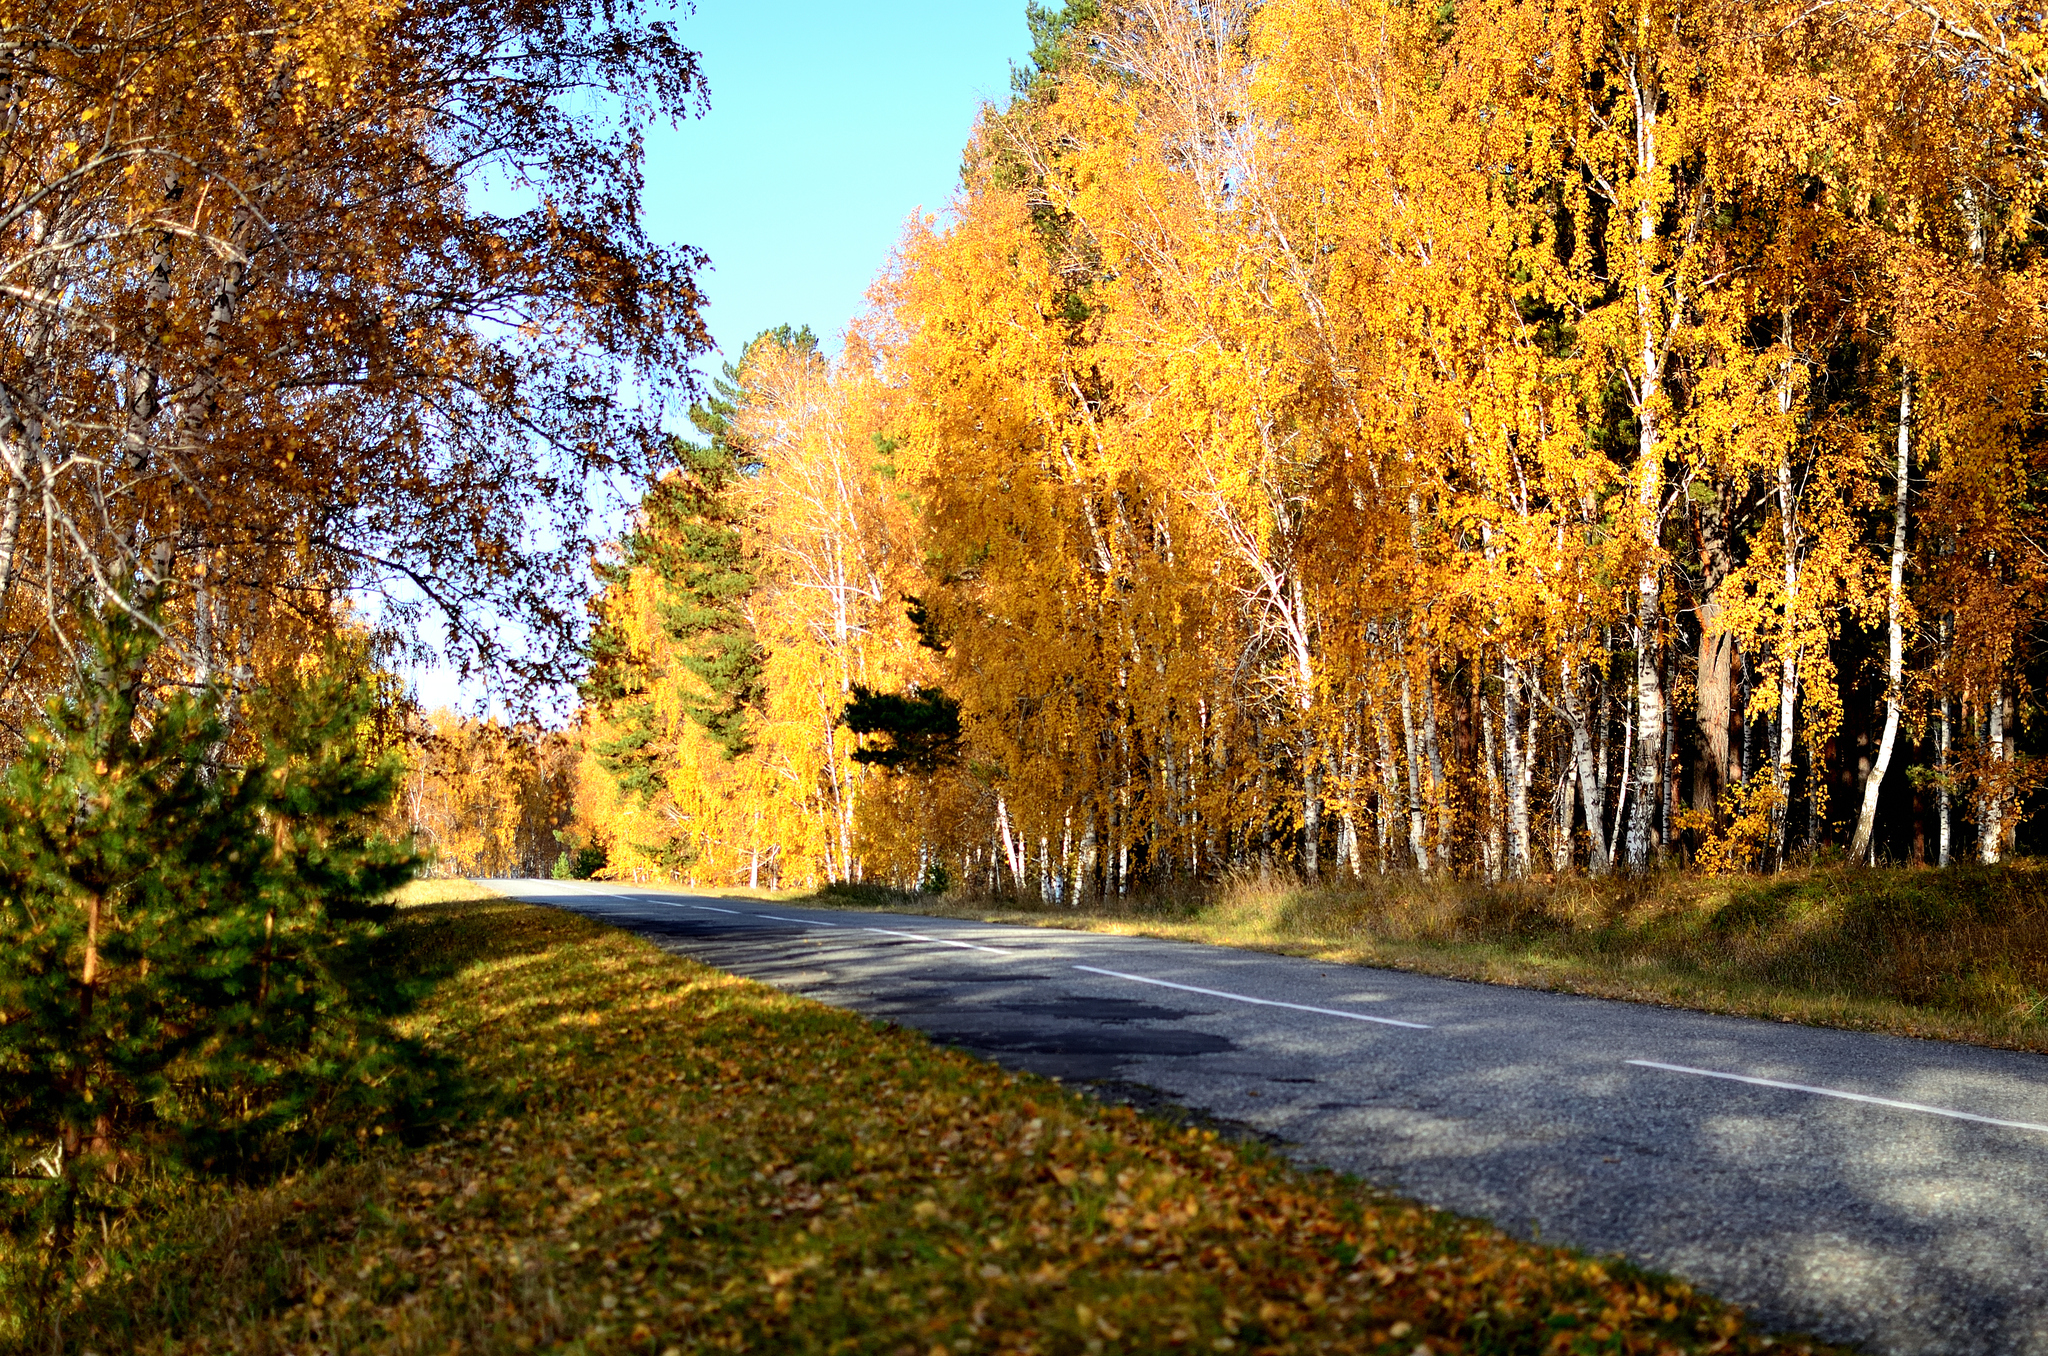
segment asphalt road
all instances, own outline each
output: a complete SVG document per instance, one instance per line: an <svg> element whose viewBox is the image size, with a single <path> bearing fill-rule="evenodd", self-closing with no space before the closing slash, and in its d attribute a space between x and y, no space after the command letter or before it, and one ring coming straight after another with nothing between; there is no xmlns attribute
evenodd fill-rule
<svg viewBox="0 0 2048 1356"><path fill-rule="evenodd" d="M1739 1019L1446 980L1177 942L786 905L576 882L497 881L490 884L522 900L570 908L639 933L672 950L815 999L910 1026L1005 1065L1074 1082L1155 1089L1181 1104L1273 1136L1298 1160L1348 1171L1430 1204L1492 1220L1517 1235L1618 1254L1689 1279L1746 1308L1759 1323L1892 1353L2048 1353L2048 1056Z"/></svg>

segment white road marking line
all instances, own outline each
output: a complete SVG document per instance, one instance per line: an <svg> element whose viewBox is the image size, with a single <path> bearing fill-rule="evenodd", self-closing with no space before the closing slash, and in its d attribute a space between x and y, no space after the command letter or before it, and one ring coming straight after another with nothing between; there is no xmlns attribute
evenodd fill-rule
<svg viewBox="0 0 2048 1356"><path fill-rule="evenodd" d="M748 915L738 911L643 896L629 896L613 892L610 897L636 903L663 903L680 908L694 908L746 917L753 917L808 926L843 927L845 924L762 914Z"/></svg>
<svg viewBox="0 0 2048 1356"><path fill-rule="evenodd" d="M847 926L843 924L818 920L800 919L774 915L757 914L751 915L739 911L677 901L613 893L610 897L636 903L665 903L672 907L698 909L737 916L758 918L801 925L837 928Z"/></svg>
<svg viewBox="0 0 2048 1356"><path fill-rule="evenodd" d="M875 927L866 927L866 931L927 943L985 952L1001 955L1016 954L1012 951L947 939L938 938Z"/></svg>
<svg viewBox="0 0 2048 1356"><path fill-rule="evenodd" d="M1627 1060L1631 1065L1830 1097L2009 1128L2048 1133L2048 1125L2007 1120L1923 1104L1795 1083L1645 1060Z"/></svg>
<svg viewBox="0 0 2048 1356"><path fill-rule="evenodd" d="M1346 1011L1260 998L1157 979L1085 965L1074 965L1076 970L1255 1005L1270 1006L1378 1024L1421 1030L1433 1029L1431 1025Z"/></svg>

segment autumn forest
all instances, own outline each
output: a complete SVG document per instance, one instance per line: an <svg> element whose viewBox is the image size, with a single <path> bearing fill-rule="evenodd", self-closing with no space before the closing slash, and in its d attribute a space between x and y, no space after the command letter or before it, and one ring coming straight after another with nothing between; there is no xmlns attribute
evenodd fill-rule
<svg viewBox="0 0 2048 1356"><path fill-rule="evenodd" d="M906 143L720 220L828 231L871 284L851 324L767 309L714 343L720 275L667 215L738 145L758 189L802 159L781 134L840 98L822 71L873 82L945 7L594 0L0 0L0 1352L239 1351L1816 1351L1773 1323L1889 1350L2019 1350L2042 1315L2011 1258L2038 1254L2039 1055L2048 1039L2048 312L2048 20L2013 0L1020 0L1030 45L941 162L951 198L868 251L861 210L789 212L912 152ZM778 123L743 96L729 142L684 140L745 40L768 52ZM900 108L942 109L966 87L965 55ZM1854 1032L1924 1038L1909 1057Z"/></svg>
<svg viewBox="0 0 2048 1356"><path fill-rule="evenodd" d="M2043 42L2011 7L1942 0L1569 4L1515 0L1135 0L1027 7L1033 49L977 123L948 209L913 221L843 337L788 324L725 352L722 377L704 382L703 255L644 234L640 128L704 108L699 62L665 22L617 6L518 4L325 5L272 25L243 0L194 8L71 5L62 33L27 14L6 19L0 383L0 725L15 742L92 661L91 617L123 608L155 635L151 672L174 689L248 695L324 654L375 690L369 742L405 765L388 819L452 874L588 873L767 889L853 882L1072 903L1227 880L1769 872L1803 861L1994 862L2031 844L2047 565L2034 516L2043 460ZM423 711L395 673L434 653L483 685L496 719ZM592 503L601 482L644 494L622 531ZM219 750L255 737L231 699Z"/></svg>
<svg viewBox="0 0 2048 1356"><path fill-rule="evenodd" d="M735 360L603 569L585 703L576 823L619 875L789 887L842 879L1076 902L1250 871L1316 879L1410 871L1499 879L1558 873L1773 870L1798 860L1995 861L2024 843L2041 675L2044 269L2041 42L1993 7L1861 0L1794 4L1138 0L1031 11L1036 48L1005 107L984 112L949 214L913 223L836 358L804 330L766 333Z"/></svg>

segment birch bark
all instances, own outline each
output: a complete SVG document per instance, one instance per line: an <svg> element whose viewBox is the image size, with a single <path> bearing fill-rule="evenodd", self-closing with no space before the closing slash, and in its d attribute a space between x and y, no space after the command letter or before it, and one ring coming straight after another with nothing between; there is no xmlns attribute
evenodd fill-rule
<svg viewBox="0 0 2048 1356"><path fill-rule="evenodd" d="M1404 659L1401 680L1401 709L1405 735L1408 764L1407 784L1410 849L1417 870L1426 873L1431 870L1430 855L1426 840L1426 822L1420 796L1421 766L1409 676Z"/></svg>
<svg viewBox="0 0 2048 1356"><path fill-rule="evenodd" d="M1797 629L1800 582L1800 552L1802 544L1796 491L1792 481L1789 452L1781 452L1776 470L1776 492L1780 514L1784 633L1781 640L1778 726L1773 775L1773 867L1784 868L1790 813L1789 790L1793 766L1795 724L1801 654ZM1787 357L1778 395L1780 417L1790 414L1791 398L1789 314L1785 320Z"/></svg>
<svg viewBox="0 0 2048 1356"><path fill-rule="evenodd" d="M1500 880L1503 851L1502 839L1503 811L1500 770L1497 758L1491 708L1482 701L1479 706L1482 744L1482 763L1487 794L1487 810L1485 830L1481 837L1483 876L1490 882Z"/></svg>
<svg viewBox="0 0 2048 1356"><path fill-rule="evenodd" d="M1561 690L1571 734L1577 784L1590 842L1590 870L1596 877L1607 874L1611 866L1604 820L1604 780L1597 767L1594 747L1585 712L1582 707L1572 662L1568 657L1561 660Z"/></svg>
<svg viewBox="0 0 2048 1356"><path fill-rule="evenodd" d="M1937 848L1937 865L1944 868L1951 864L1951 792L1950 788L1951 700L1945 690L1938 701L1936 782Z"/></svg>
<svg viewBox="0 0 2048 1356"><path fill-rule="evenodd" d="M1502 771L1505 783L1506 846L1504 872L1507 877L1519 879L1527 875L1531 860L1531 836L1529 812L1529 784L1524 767L1527 751L1520 737L1522 684L1519 669L1512 660L1503 657L1501 672L1503 686L1502 753Z"/></svg>
<svg viewBox="0 0 2048 1356"><path fill-rule="evenodd" d="M1662 748L1665 719L1664 697L1656 663L1656 643L1662 620L1662 561L1659 541L1664 493L1662 427L1665 396L1663 384L1664 332L1650 261L1659 225L1654 194L1645 191L1636 213L1638 257L1634 285L1640 351L1634 404L1639 426L1636 478L1636 502L1643 559L1637 575L1636 742L1651 753ZM1646 190L1659 172L1658 120L1661 92L1643 68L1646 58L1639 51L1625 68L1633 109L1638 183ZM1637 759L1635 801L1627 821L1626 865L1633 872L1649 867L1661 770L1653 756Z"/></svg>
<svg viewBox="0 0 2048 1356"><path fill-rule="evenodd" d="M2003 832L2003 795L1997 781L1998 765L2005 759L2005 698L2002 680L1993 689L1989 713L1986 751L1990 784L1980 793L1979 858L1983 864L1995 864L2001 860Z"/></svg>
<svg viewBox="0 0 2048 1356"><path fill-rule="evenodd" d="M1881 787L1893 752L1900 720L1903 649L1903 580L1907 535L1907 505L1909 488L1911 397L1910 372L1901 370L1896 451L1894 517L1887 599L1888 641L1886 678L1885 721L1876 757L1867 776L1857 823L1849 854L1851 860L1864 860L1874 855L1874 825Z"/></svg>

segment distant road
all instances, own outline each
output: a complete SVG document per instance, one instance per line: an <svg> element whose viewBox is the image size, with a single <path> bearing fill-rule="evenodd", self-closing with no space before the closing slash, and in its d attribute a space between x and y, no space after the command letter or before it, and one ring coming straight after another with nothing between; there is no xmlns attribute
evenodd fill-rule
<svg viewBox="0 0 2048 1356"><path fill-rule="evenodd" d="M1295 1159L1351 1172L1433 1205L1491 1219L1516 1235L1614 1253L1687 1278L1747 1309L1758 1322L1889 1353L2048 1353L2048 1057L1717 1016L1447 980L1178 942L786 905L581 882L491 881L514 898L581 911L702 961L828 1003L899 1022L1003 1064L1079 1083L1137 1084L1278 1138Z"/></svg>

